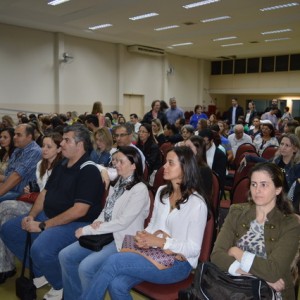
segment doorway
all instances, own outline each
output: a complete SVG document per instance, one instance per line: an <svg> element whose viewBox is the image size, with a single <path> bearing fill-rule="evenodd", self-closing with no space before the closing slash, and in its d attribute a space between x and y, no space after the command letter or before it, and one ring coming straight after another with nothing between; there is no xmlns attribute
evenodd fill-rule
<svg viewBox="0 0 300 300"><path fill-rule="evenodd" d="M144 115L144 95L126 94L124 94L123 97L123 113L127 121L130 119L129 117L131 113L133 113L137 114L139 119L142 119Z"/></svg>

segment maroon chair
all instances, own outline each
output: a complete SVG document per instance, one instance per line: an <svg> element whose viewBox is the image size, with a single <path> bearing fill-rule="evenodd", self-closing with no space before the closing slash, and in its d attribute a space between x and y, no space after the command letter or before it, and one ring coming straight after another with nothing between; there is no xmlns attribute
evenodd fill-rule
<svg viewBox="0 0 300 300"><path fill-rule="evenodd" d="M278 147L276 146L269 146L265 148L261 155L261 157L266 158L264 159L271 160L273 158L274 158L276 151L277 153Z"/></svg>
<svg viewBox="0 0 300 300"><path fill-rule="evenodd" d="M155 175L153 184L152 189L152 190L155 195L159 187L166 184L166 182L163 177L163 174L164 170L163 166L161 167L157 170L157 171Z"/></svg>
<svg viewBox="0 0 300 300"><path fill-rule="evenodd" d="M149 191L148 189L150 201L149 214L147 218L146 218L144 223L144 227L145 229L148 225L151 219L152 214L154 206L154 202L155 198L153 193L152 190L149 189Z"/></svg>
<svg viewBox="0 0 300 300"><path fill-rule="evenodd" d="M241 179L240 179L232 193L232 197L231 200L232 204L245 203L248 201L249 189L250 180L249 177L245 177Z"/></svg>
<svg viewBox="0 0 300 300"><path fill-rule="evenodd" d="M247 176L247 172L249 171L249 166L251 166L251 169L254 163L247 163L248 166L245 170L245 167L241 167L240 164L242 160L246 155L250 155L258 157L259 155L256 153L258 152L244 152L244 153L240 155L239 162L239 168L236 170L230 175L228 176L226 176L226 182L224 188L225 191L227 191L231 192L233 188L234 188L236 184L240 179L241 178ZM230 181L230 176L231 176L232 179Z"/></svg>
<svg viewBox="0 0 300 300"><path fill-rule="evenodd" d="M174 145L170 142L166 142L164 143L160 146L160 150L162 151L164 158L165 160L167 155L168 150L172 148L173 146Z"/></svg>
<svg viewBox="0 0 300 300"><path fill-rule="evenodd" d="M137 285L133 289L134 291L146 297L151 300L174 300L178 299L178 294L179 290L184 289L190 286L192 282L194 277L194 273L191 273L188 278L180 282L172 284L156 284L148 282L143 282ZM211 253L214 240L215 222L213 214L211 214L210 218L207 222L204 234L201 251L199 259L200 262L208 261Z"/></svg>
<svg viewBox="0 0 300 300"><path fill-rule="evenodd" d="M246 152L252 152L256 153L257 152L255 146L253 144L249 143L244 143L239 146L236 152L234 160L232 164L232 168L236 170L237 169L238 169L240 164L241 158L242 155Z"/></svg>

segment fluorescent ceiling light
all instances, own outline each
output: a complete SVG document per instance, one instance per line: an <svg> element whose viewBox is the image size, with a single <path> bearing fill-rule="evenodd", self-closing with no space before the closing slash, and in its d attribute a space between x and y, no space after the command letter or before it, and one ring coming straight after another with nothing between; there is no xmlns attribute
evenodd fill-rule
<svg viewBox="0 0 300 300"><path fill-rule="evenodd" d="M280 30L271 31L265 32L260 33L263 35L272 34L281 33L293 31L290 29L282 29Z"/></svg>
<svg viewBox="0 0 300 300"><path fill-rule="evenodd" d="M277 41L288 40L291 38L287 37L286 38L282 38L270 39L265 40L265 42L272 42Z"/></svg>
<svg viewBox="0 0 300 300"><path fill-rule="evenodd" d="M243 43L236 43L232 44L226 44L220 46L225 47L238 46L243 45Z"/></svg>
<svg viewBox="0 0 300 300"><path fill-rule="evenodd" d="M176 25L171 25L169 26L158 28L153 29L156 31L168 30L169 29L177 28L180 26Z"/></svg>
<svg viewBox="0 0 300 300"><path fill-rule="evenodd" d="M174 44L170 46L174 47L183 46L190 45L194 44L192 42L188 42L186 43Z"/></svg>
<svg viewBox="0 0 300 300"><path fill-rule="evenodd" d="M217 2L221 1L219 0L206 0L198 2L197 2L186 5L183 6L183 8L187 9L194 8L200 6L211 4Z"/></svg>
<svg viewBox="0 0 300 300"><path fill-rule="evenodd" d="M133 17L129 18L129 19L134 21L137 20L148 18L156 16L158 16L158 14L154 12L146 14Z"/></svg>
<svg viewBox="0 0 300 300"><path fill-rule="evenodd" d="M113 25L111 24L99 24L101 25L96 25L88 28L91 30L95 30L105 28L110 27Z"/></svg>
<svg viewBox="0 0 300 300"><path fill-rule="evenodd" d="M263 8L259 10L261 11L267 11L279 9L291 7L296 6L300 5L299 4L298 2L292 2L294 3L289 3L275 6Z"/></svg>
<svg viewBox="0 0 300 300"><path fill-rule="evenodd" d="M213 39L213 41L220 41L234 39L238 38L235 36L229 36L231 37L225 37Z"/></svg>
<svg viewBox="0 0 300 300"><path fill-rule="evenodd" d="M53 0L49 2L48 1L48 5L49 5L55 6L69 1L71 0Z"/></svg>
<svg viewBox="0 0 300 300"><path fill-rule="evenodd" d="M205 19L201 20L202 23L211 22L223 20L232 18L229 16L220 16L222 17L218 17L209 19Z"/></svg>

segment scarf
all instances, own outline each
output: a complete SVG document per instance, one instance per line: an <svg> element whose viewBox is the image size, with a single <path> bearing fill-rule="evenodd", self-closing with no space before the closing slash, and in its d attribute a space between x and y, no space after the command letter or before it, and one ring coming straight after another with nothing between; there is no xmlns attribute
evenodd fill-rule
<svg viewBox="0 0 300 300"><path fill-rule="evenodd" d="M125 191L128 184L133 181L134 176L132 175L128 177L124 179L125 178L120 177L115 185L113 189L114 191L111 196L108 197L104 210L104 218L105 222L109 222L110 221L112 217L112 213L115 203L119 197L123 196L122 195Z"/></svg>

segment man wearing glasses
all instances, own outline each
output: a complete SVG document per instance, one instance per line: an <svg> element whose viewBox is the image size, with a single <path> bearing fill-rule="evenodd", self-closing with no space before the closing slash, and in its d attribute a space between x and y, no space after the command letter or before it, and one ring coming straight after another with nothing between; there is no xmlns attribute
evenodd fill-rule
<svg viewBox="0 0 300 300"><path fill-rule="evenodd" d="M124 146L130 146L135 147L138 151L140 153L143 165L143 168L145 168L145 159L144 155L141 150L136 147L132 142L133 134L133 125L129 123L124 123L126 124L119 124L113 127L113 134L112 132L113 138L116 146L117 147L112 149L112 152L115 152L119 147Z"/></svg>
<svg viewBox="0 0 300 300"><path fill-rule="evenodd" d="M252 140L250 136L244 133L244 128L242 124L236 124L234 128L234 133L233 133L230 135L229 135L228 139L230 143L234 157L235 157L236 153L237 150L240 145L246 143L251 143L252 145Z"/></svg>

